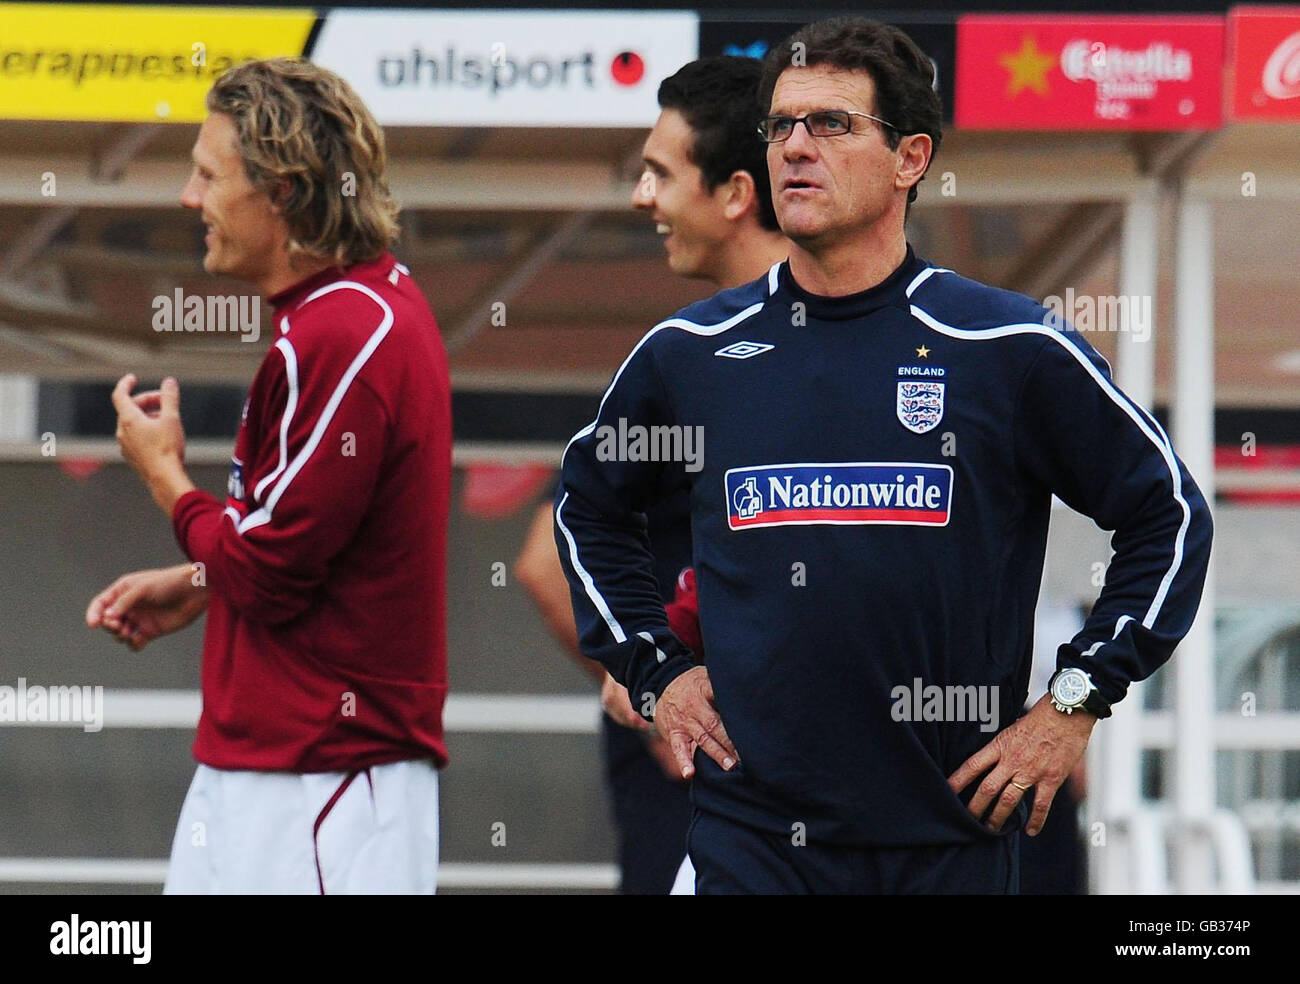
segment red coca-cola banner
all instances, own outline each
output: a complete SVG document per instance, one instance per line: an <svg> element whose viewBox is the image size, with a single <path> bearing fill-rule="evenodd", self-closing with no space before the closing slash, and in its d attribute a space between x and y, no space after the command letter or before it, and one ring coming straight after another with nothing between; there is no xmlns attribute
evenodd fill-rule
<svg viewBox="0 0 1300 984"><path fill-rule="evenodd" d="M1230 12L1228 22L1228 115L1235 120L1300 120L1300 7L1237 7Z"/></svg>
<svg viewBox="0 0 1300 984"><path fill-rule="evenodd" d="M958 18L955 123L960 128L1012 130L1077 129L1155 130L1213 129L1221 125L1224 21L1221 17L968 15Z"/></svg>

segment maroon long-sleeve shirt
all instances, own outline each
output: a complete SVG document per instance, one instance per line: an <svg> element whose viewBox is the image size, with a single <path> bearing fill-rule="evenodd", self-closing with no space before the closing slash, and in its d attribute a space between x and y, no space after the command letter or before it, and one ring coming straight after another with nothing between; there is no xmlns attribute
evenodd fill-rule
<svg viewBox="0 0 1300 984"><path fill-rule="evenodd" d="M194 747L195 759L212 767L306 772L351 770L385 762L428 757L446 764L441 715L446 692L446 541L451 465L450 385L444 348L428 303L392 254L376 260L318 274L271 298L277 337L253 380L237 437L226 503L199 489L183 496L172 511L176 538L191 561L202 564L210 594L202 663L203 710Z"/></svg>

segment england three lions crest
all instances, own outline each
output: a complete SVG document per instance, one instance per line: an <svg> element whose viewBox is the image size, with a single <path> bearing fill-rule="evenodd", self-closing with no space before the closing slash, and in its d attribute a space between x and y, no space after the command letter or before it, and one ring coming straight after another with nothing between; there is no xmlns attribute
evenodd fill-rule
<svg viewBox="0 0 1300 984"><path fill-rule="evenodd" d="M943 418L945 383L933 381L901 380L897 382L897 397L896 410L899 421L912 432L922 434L934 429Z"/></svg>

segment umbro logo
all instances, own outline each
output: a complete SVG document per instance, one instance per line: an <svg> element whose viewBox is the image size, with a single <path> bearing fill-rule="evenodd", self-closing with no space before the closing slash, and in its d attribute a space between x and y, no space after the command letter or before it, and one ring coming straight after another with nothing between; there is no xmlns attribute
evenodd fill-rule
<svg viewBox="0 0 1300 984"><path fill-rule="evenodd" d="M739 359L746 359L764 353L773 349L775 345L748 341L738 341L715 351L715 356Z"/></svg>

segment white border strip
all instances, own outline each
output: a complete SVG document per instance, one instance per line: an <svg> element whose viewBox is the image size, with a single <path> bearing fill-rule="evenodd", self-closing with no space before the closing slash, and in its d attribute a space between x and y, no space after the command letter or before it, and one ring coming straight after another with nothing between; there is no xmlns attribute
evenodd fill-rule
<svg viewBox="0 0 1300 984"><path fill-rule="evenodd" d="M594 734L600 731L602 709L597 696L519 694L449 694L444 710L445 731L460 733L509 733ZM165 728L190 729L197 727L201 706L201 693L190 690L141 690L109 689L103 693L103 726L108 728L157 729ZM0 727L46 727L84 729L82 721L63 722L0 722Z"/></svg>
<svg viewBox="0 0 1300 984"><path fill-rule="evenodd" d="M584 863L441 863L438 868L437 882L439 889L492 888L615 890L619 881L619 869L615 864ZM139 885L163 885L169 864L166 859L48 858L0 858L0 883Z"/></svg>

